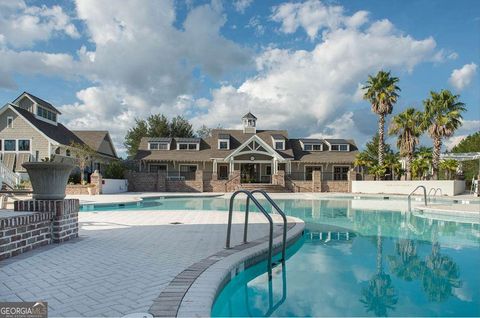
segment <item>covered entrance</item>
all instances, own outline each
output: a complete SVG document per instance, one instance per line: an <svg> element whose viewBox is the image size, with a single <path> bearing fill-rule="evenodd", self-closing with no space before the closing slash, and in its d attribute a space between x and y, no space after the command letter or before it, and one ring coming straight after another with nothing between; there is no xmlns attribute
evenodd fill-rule
<svg viewBox="0 0 480 318"><path fill-rule="evenodd" d="M240 173L241 183L271 183L271 163L240 163Z"/></svg>

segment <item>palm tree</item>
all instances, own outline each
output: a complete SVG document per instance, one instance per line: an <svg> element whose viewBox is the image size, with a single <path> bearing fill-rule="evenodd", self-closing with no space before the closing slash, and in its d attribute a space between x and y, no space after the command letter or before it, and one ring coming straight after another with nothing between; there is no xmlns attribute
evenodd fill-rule
<svg viewBox="0 0 480 318"><path fill-rule="evenodd" d="M392 176L392 180L396 180L403 172L401 165L399 154L391 152L392 153L386 153L385 157L384 162L385 167L388 168Z"/></svg>
<svg viewBox="0 0 480 318"><path fill-rule="evenodd" d="M445 159L440 162L440 169L444 170L446 174L446 178L449 180L451 179L452 173L452 172L455 173L457 169L458 165L458 163L456 160L452 159Z"/></svg>
<svg viewBox="0 0 480 318"><path fill-rule="evenodd" d="M465 104L459 101L459 95L454 95L448 90L441 90L440 93L432 91L430 93L430 97L424 101L425 115L423 124L426 129L433 140L433 153L432 158L433 178L438 180L438 173L441 147L443 138L452 136L455 131L462 125L462 112L466 111Z"/></svg>
<svg viewBox="0 0 480 318"><path fill-rule="evenodd" d="M367 91L364 94L363 98L371 103L371 107L372 111L379 116L378 125L379 142L378 149L378 164L383 167L384 159L384 132L385 116L392 113L393 106L397 101L399 96L398 93L400 89L397 85L399 78L390 76L390 72L386 72L382 70L378 72L376 76L369 75L366 85L362 88Z"/></svg>
<svg viewBox="0 0 480 318"><path fill-rule="evenodd" d="M407 108L406 110L393 117L389 130L389 134L396 134L398 137L397 142L397 146L400 151L401 156L406 157L406 180L411 180L411 165L415 148L419 142L419 137L422 133L421 125L423 117L423 114L413 108Z"/></svg>
<svg viewBox="0 0 480 318"><path fill-rule="evenodd" d="M414 155L414 159L412 162L412 177L416 177L420 178L427 177L428 174L431 167L432 155L432 148L430 147L420 146L415 150Z"/></svg>
<svg viewBox="0 0 480 318"><path fill-rule="evenodd" d="M367 312L372 312L377 316L382 316L384 317L388 315L388 310L394 310L398 300L398 298L391 279L390 275L386 274L383 267L383 246L381 225L378 223L377 230L377 249L376 268L376 272L369 281L367 286L362 289L362 295L360 302L364 304Z"/></svg>

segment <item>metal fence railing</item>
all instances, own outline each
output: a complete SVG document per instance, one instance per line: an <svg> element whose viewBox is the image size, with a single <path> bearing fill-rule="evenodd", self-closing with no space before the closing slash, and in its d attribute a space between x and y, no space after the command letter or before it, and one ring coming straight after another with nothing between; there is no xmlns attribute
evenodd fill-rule
<svg viewBox="0 0 480 318"><path fill-rule="evenodd" d="M167 180L174 181L181 181L186 180L190 181L191 180L195 180L196 172L192 172L190 171L186 172L180 171L168 171L167 176Z"/></svg>

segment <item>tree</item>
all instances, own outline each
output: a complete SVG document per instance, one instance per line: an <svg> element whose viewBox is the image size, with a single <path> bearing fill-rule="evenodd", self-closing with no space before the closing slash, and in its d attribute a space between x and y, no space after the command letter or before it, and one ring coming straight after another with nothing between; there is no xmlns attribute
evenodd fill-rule
<svg viewBox="0 0 480 318"><path fill-rule="evenodd" d="M124 177L124 173L126 169L125 165L120 161L118 160L114 160L109 163L105 168L104 175L105 178L110 179L123 179Z"/></svg>
<svg viewBox="0 0 480 318"><path fill-rule="evenodd" d="M452 148L452 153L463 153L476 152L480 152L480 131L475 133L468 136L464 139L458 144ZM479 160L474 160L470 161L466 161L462 162L462 169L464 173L466 181L470 181L474 178L476 178L480 170L479 164Z"/></svg>
<svg viewBox="0 0 480 318"><path fill-rule="evenodd" d="M399 153L395 153L391 152L392 153L386 153L386 155L384 161L384 167L390 171L392 178L392 180L397 180L403 173L402 165L401 165Z"/></svg>
<svg viewBox="0 0 480 318"><path fill-rule="evenodd" d="M189 121L181 116L174 117L170 122L166 116L159 114L151 115L146 119L135 119L135 126L129 129L126 134L124 144L127 149L128 156L133 156L137 153L142 137L194 137L194 134L192 126Z"/></svg>
<svg viewBox="0 0 480 318"><path fill-rule="evenodd" d="M442 139L453 135L455 131L462 125L462 112L466 111L465 104L459 101L459 95L454 95L448 90L442 90L438 93L433 91L430 92L430 97L424 101L424 106L425 108L423 126L428 129L428 132L433 141L432 167L433 169L433 178L438 180L438 174L441 148L442 144Z"/></svg>
<svg viewBox="0 0 480 318"><path fill-rule="evenodd" d="M210 128L205 125L202 125L196 132L196 136L200 138L207 138L212 136L212 130L213 132L214 128ZM215 129L222 129L222 128L219 124Z"/></svg>
<svg viewBox="0 0 480 318"><path fill-rule="evenodd" d="M372 170L372 168L378 166L378 153L379 147L378 147L380 139L378 133L365 145L365 149L357 154L355 161L353 165L367 168L368 173L376 174ZM385 154L394 154L389 144L384 144L384 148Z"/></svg>
<svg viewBox="0 0 480 318"><path fill-rule="evenodd" d="M440 162L439 166L441 170L445 171L446 175L446 177L449 181L452 177L452 172L455 173L457 169L458 165L458 163L456 160L452 159L445 159Z"/></svg>
<svg viewBox="0 0 480 318"><path fill-rule="evenodd" d="M149 135L149 127L146 121L144 120L135 119L135 126L128 130L125 139L124 144L127 149L127 154L130 156L134 156L139 148L140 142L142 137Z"/></svg>
<svg viewBox="0 0 480 318"><path fill-rule="evenodd" d="M194 137L193 127L192 126L187 119L186 119L181 116L177 116L172 119L170 125L169 137Z"/></svg>
<svg viewBox="0 0 480 318"><path fill-rule="evenodd" d="M390 76L390 72L380 71L375 76L369 75L366 85L362 88L367 91L364 94L363 98L371 103L371 107L372 111L379 116L378 125L379 144L378 145L378 163L381 167L384 163L384 134L385 116L392 113L393 106L397 101L399 96L398 93L400 89L397 85L399 78Z"/></svg>
<svg viewBox="0 0 480 318"><path fill-rule="evenodd" d="M393 117L389 130L389 134L394 134L398 136L397 142L397 146L400 152L400 155L406 158L406 179L411 181L411 166L415 149L419 142L419 137L423 131L421 127L423 116L423 114L413 108L407 108L406 110Z"/></svg>
<svg viewBox="0 0 480 318"><path fill-rule="evenodd" d="M96 153L93 149L86 144L82 143L72 142L69 146L73 148L73 153L74 155L77 160L78 166L80 170L80 181L82 182L86 179L84 178L85 168L86 168L88 163L93 157Z"/></svg>

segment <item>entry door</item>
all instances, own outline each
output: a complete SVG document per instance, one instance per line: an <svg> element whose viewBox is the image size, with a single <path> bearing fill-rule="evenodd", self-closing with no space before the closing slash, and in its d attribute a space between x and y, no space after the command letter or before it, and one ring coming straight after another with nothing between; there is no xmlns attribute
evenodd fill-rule
<svg viewBox="0 0 480 318"><path fill-rule="evenodd" d="M218 177L220 180L224 180L228 179L228 166L226 165L220 165L218 168Z"/></svg>

